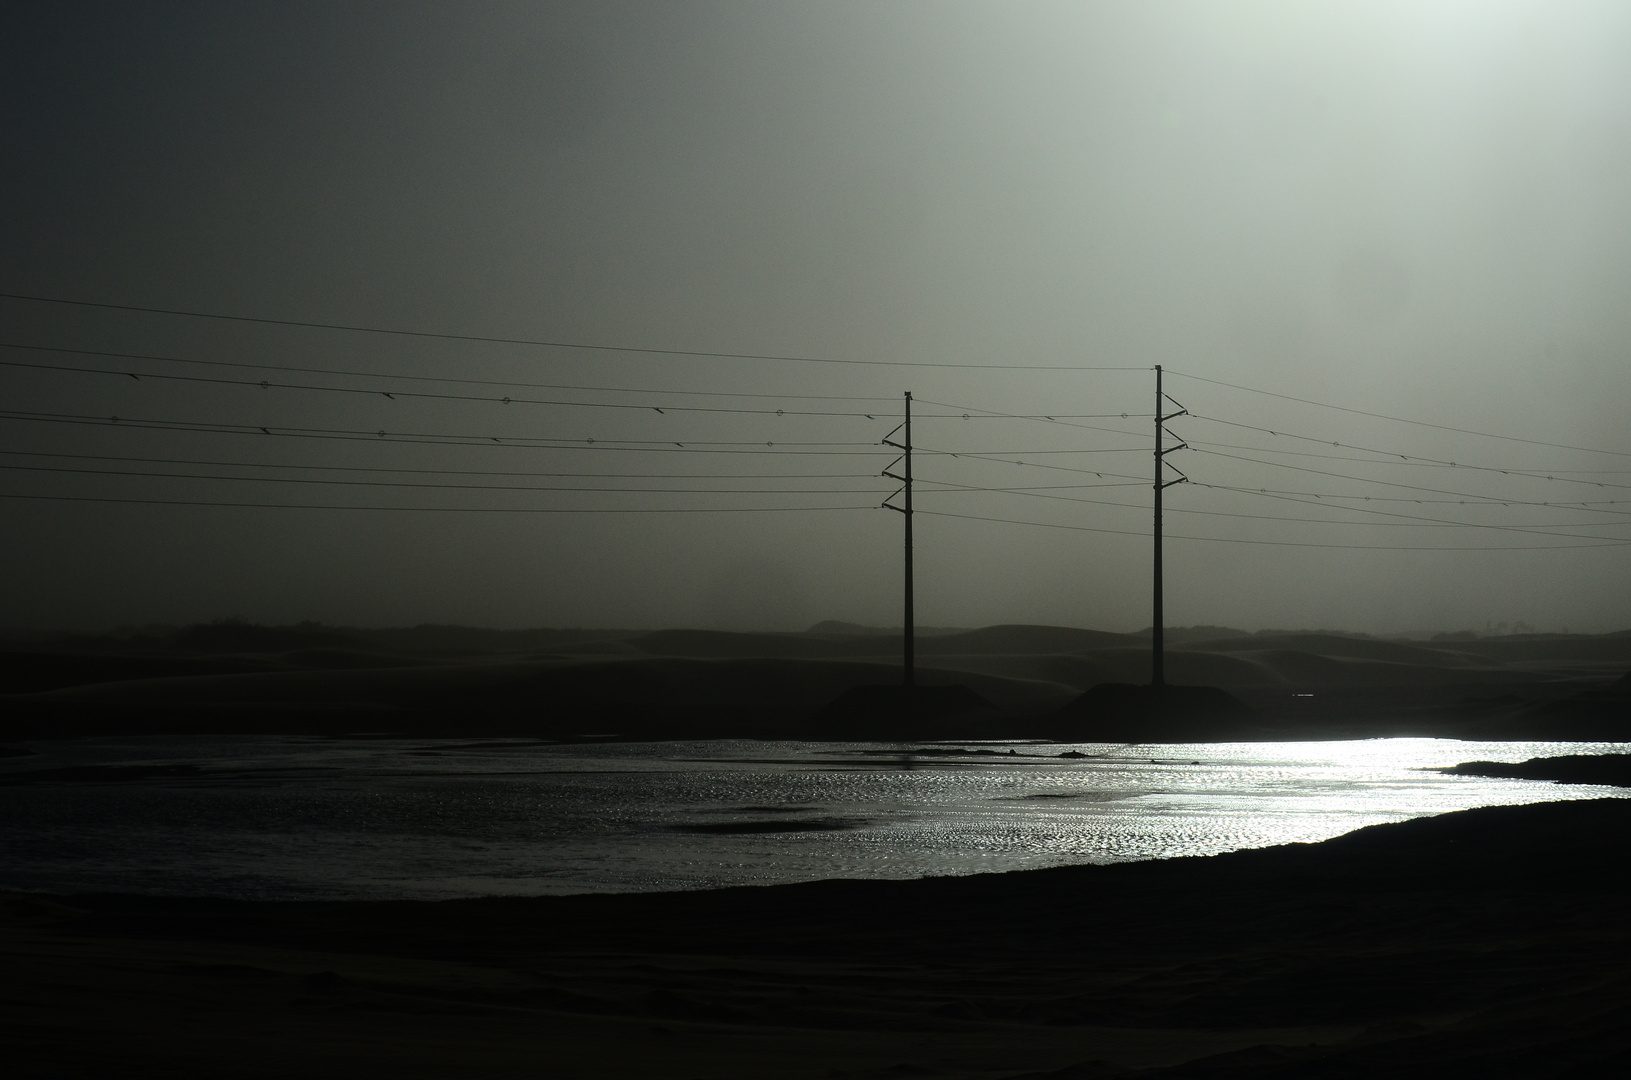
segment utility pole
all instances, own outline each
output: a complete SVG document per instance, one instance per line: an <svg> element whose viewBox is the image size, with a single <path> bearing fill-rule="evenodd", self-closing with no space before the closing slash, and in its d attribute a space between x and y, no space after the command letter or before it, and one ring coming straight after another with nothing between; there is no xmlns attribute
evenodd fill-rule
<svg viewBox="0 0 1631 1080"><path fill-rule="evenodd" d="M1187 413L1180 405L1175 413L1162 415L1168 399L1162 389L1162 365L1155 365L1156 374L1153 519L1153 568L1152 689L1159 694L1164 686L1164 634L1162 536L1162 496L1165 488L1188 481L1180 472L1178 480L1165 481L1165 455L1188 447L1182 441L1170 448L1163 448L1164 423Z"/></svg>
<svg viewBox="0 0 1631 1080"><path fill-rule="evenodd" d="M903 658L903 686L909 692L915 688L915 637L913 603L913 544L911 408L912 396L910 391L904 393L904 422L882 440L884 444L902 451L902 455L881 474L897 480L904 486L895 494L904 496L904 507L896 506L886 499L884 506L902 513L904 517L904 591ZM898 431L903 432L903 443L892 442L891 437ZM904 464L903 473L898 475L890 471L897 464Z"/></svg>

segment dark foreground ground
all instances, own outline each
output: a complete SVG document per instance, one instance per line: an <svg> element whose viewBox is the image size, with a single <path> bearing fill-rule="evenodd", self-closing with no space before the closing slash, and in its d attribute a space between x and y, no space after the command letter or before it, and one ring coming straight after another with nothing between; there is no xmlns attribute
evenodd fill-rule
<svg viewBox="0 0 1631 1080"><path fill-rule="evenodd" d="M909 882L840 882L702 893L390 904L312 904L4 895L0 918L0 1022L8 1076L1018 1077L1146 1077L1613 1076L1631 1071L1631 799L1481 810L1364 830L1329 842L1196 859Z"/></svg>

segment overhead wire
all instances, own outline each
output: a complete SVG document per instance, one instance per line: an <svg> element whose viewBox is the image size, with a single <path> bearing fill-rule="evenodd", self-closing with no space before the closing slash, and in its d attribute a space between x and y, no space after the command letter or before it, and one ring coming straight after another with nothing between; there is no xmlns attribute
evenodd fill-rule
<svg viewBox="0 0 1631 1080"><path fill-rule="evenodd" d="M0 418L40 422L80 424L148 430L196 431L223 434L259 434L267 436L358 439L364 441L391 441L425 445L497 445L565 449L615 449L694 450L698 452L726 452L708 449L720 447L765 447L771 450L792 447L874 447L880 444L855 440L702 440L582 438L418 432L379 430L313 428L274 424L242 424L80 414L31 412L0 409ZM986 451L968 453L914 448L914 452L980 459L995 459L997 455L1045 456L1129 452L1135 448L1093 448ZM871 448L863 453L870 455L880 452Z"/></svg>
<svg viewBox="0 0 1631 1080"><path fill-rule="evenodd" d="M796 456L877 456L873 443L853 441L812 442L808 441L689 441L544 438L535 436L464 435L352 429L309 428L280 425L233 424L76 414L40 413L0 410L0 419L97 426L110 428L370 442L410 445L487 446L539 449L731 454L784 454ZM869 447L865 450L813 450L808 447Z"/></svg>
<svg viewBox="0 0 1631 1080"><path fill-rule="evenodd" d="M1596 549L1627 546L1631 540L1611 540L1604 542L1536 545L1473 545L1469 546L1431 545L1346 544L1326 542L1294 541L1178 534L1163 531L1164 538L1204 542L1267 546L1353 550L1442 551L1472 552ZM932 516L1074 531L1146 537L1150 534L1144 531L1109 529L1060 523L1040 522L990 516L914 509L914 512Z"/></svg>
<svg viewBox="0 0 1631 1080"><path fill-rule="evenodd" d="M887 494L890 488L789 488L599 487L548 485L509 485L462 482L457 483L391 480L372 480L301 476L231 476L211 474L69 467L19 465L0 462L0 471L161 479L179 479L250 483L269 483L351 487L514 492L556 492L618 494L724 494L728 495L787 494Z"/></svg>
<svg viewBox="0 0 1631 1080"><path fill-rule="evenodd" d="M32 501L237 508L445 513L478 513L543 515L566 514L687 514L857 511L878 509L876 504L829 506L716 507L594 507L590 508L554 507L412 506L392 506L314 503L264 503L218 500L161 499L107 496L77 496L0 492L0 498Z"/></svg>
<svg viewBox="0 0 1631 1080"><path fill-rule="evenodd" d="M599 402L451 393L396 389L389 391L375 388L338 386L162 373L124 371L71 365L45 364L0 360L0 366L60 372L123 377L138 381L146 379L197 384L222 385L265 390L279 389L401 399L449 401L476 403L612 409L635 411L720 414L873 418L872 414L831 410L761 409L665 404L660 406L642 402Z"/></svg>
<svg viewBox="0 0 1631 1080"><path fill-rule="evenodd" d="M1067 372L1149 370L1142 366L1028 365L984 363L954 363L927 361L895 361L654 347L415 330L355 324L236 315L171 308L89 301L12 292L0 292L0 298L47 304L273 326L340 331L411 338L514 345L618 353L706 359L736 359L818 364L945 369L1062 371Z"/></svg>
<svg viewBox="0 0 1631 1080"><path fill-rule="evenodd" d="M313 374L451 385L474 385L516 388L615 393L640 393L649 395L757 399L838 401L865 401L883 403L899 403L899 396L794 394L730 391L709 391L536 382L521 380L422 375L399 372L387 373L259 362L205 360L155 354L121 352L6 342L0 342L0 347L119 359L156 361L240 370L279 371L300 374Z"/></svg>
<svg viewBox="0 0 1631 1080"><path fill-rule="evenodd" d="M254 434L422 445L490 445L542 449L612 449L662 452L780 454L807 456L875 455L880 452L867 442L694 441L542 438L525 436L464 435L445 433L250 425L21 412L0 412L0 417L24 420L105 425L139 429L232 434ZM1377 455L1375 459L1213 442L1190 443L1190 448L1200 453L1243 462L1393 488L1455 497L1440 504L1458 500L1482 506L1517 505L1588 510L1606 515L1623 513L1595 508L1616 505L1616 500L1569 503L1499 498L1330 471L1226 453L1212 447L1244 450L1256 453L1381 464L1400 462L1421 467L1460 468L1506 476L1609 488L1624 488L1630 485L1558 475L1566 472L1589 473L1593 470L1538 470L1501 468L1393 452L1340 441L1331 445ZM218 315L212 313L84 302L0 292L4 298L187 317L417 337L678 356L810 362L875 364L883 366L1080 371L1143 371L1143 367L1091 367L997 364L979 365L897 361L871 361L818 357L662 349L399 330L390 328ZM385 391L380 389L203 377L151 371L131 372L56 364L36 364L0 360L5 366L160 380L351 394L508 404L531 404L553 406L753 415L785 415L873 419L890 414L827 410L749 409L665 404L661 407L641 403L568 401L404 390ZM296 371L333 377L453 384L565 389L597 393L706 396L721 398L888 402L894 398L846 396L751 394L699 391L674 391L621 387L596 387L567 384L518 383L501 380L479 380L259 364L198 360L144 354L103 352L30 345L8 345L15 348L244 369ZM298 477L253 477L110 470L71 469L58 467L0 465L14 471L53 472L232 482L245 481L329 484L354 487L402 487L513 491L559 491L638 494L794 494L783 489L586 488L504 485L407 483L370 480L309 479ZM1401 519L1384 523L1250 514L1171 507L1168 512L1224 517L1331 525L1395 525L1405 527L1471 527L1572 538L1580 535L1546 530L1590 528L1593 523L1523 526L1429 518L1359 507L1336 507L1342 510ZM1628 453L1510 436L1355 409L1170 370L1170 374L1240 390L1377 419L1557 449L1630 457ZM1144 477L1014 459L1022 457L1107 453L1148 453L1148 447L1118 447L961 452L915 446L916 453L1057 470L1147 483ZM1137 437L1139 433L1116 428L1073 422L1078 420L1143 417L1148 414L1041 414L1009 413L917 398L931 407L955 410L950 413L921 413L913 419L1007 419L1042 422L1080 429ZM1003 493L1142 510L1141 505L1045 493L1049 490L1128 486L1120 484L1032 486L983 486L925 480L919 480L946 491ZM485 470L396 470L373 468L370 472L417 472L422 474L479 475L592 476L631 479L638 475L696 481L705 477L659 474L524 474ZM364 469L341 466L286 466L251 463L192 462L179 459L146 459L148 463L194 464L206 467L236 467L262 469L318 468L356 473ZM1327 440L1201 414L1190 414L1193 419L1324 445ZM1175 539L1313 547L1376 548L1380 545L1344 545L1169 534ZM254 504L158 500L164 505L233 505L286 506L290 508L346 508L303 504ZM1267 489L1198 482L1197 486L1223 491L1267 495ZM976 519L1114 533L1123 531L995 518L974 517ZM798 489L796 493L864 494L871 489ZM1455 548L1435 546L1399 548L1393 550L1534 550L1515 548ZM1370 496L1345 496L1308 493L1312 499L1371 500ZM1584 536L1579 539L1602 540L1604 544L1563 546L1612 546L1626 542L1618 538ZM68 501L153 501L75 497L62 497ZM746 474L752 478L798 480L806 477ZM812 447L867 447L863 450L811 450ZM1284 500L1312 506L1329 505L1288 497ZM973 517L920 509L928 515ZM409 507L357 507L361 509L418 509ZM850 474L824 474L828 478L848 478ZM666 509L654 512L714 512ZM825 508L787 507L791 510ZM1390 501L1422 502L1403 498Z"/></svg>
<svg viewBox="0 0 1631 1080"><path fill-rule="evenodd" d="M1514 505L1551 508L1590 508L1600 506L1631 505L1631 499L1571 501L1565 500L1537 501L1498 496L1468 496L1460 498L1441 498L1437 499L1403 496L1367 495L1244 486L1209 483L1191 480L1192 486L1250 494L1270 494L1300 496L1329 502L1333 500L1424 505L1496 506L1509 507ZM1602 511L1607 513L1627 514L1631 511Z"/></svg>
<svg viewBox="0 0 1631 1080"><path fill-rule="evenodd" d="M1230 382L1195 375L1168 367L1165 373L1193 380L1279 399L1392 422L1519 443L1620 457L1631 458L1631 452L1610 450L1519 437L1402 417L1323 402Z"/></svg>
<svg viewBox="0 0 1631 1080"><path fill-rule="evenodd" d="M959 418L967 420L982 417L1030 421L1141 438L1141 433L1073 422L1078 419L1149 418L1154 414L1125 413L1113 414L1083 414L1078 416L1066 414L1016 414L935 401L924 398L914 398L914 402L919 401L942 408L955 410L952 414L929 414L928 418Z"/></svg>
<svg viewBox="0 0 1631 1080"><path fill-rule="evenodd" d="M1531 531L1536 528L1544 529L1610 527L1616 524L1631 524L1631 511L1598 511L1612 514L1625 520L1620 522L1598 521L1574 523L1543 523L1533 526L1522 526L1485 522L1475 522L1425 516L1365 507L1333 506L1318 500L1243 488L1198 482L1197 487L1235 492L1304 505L1403 520L1384 522L1340 522L1340 524L1357 524L1369 526L1407 524L1420 521L1424 527L1459 527L1519 531ZM1589 508L1569 506L1555 508L1575 512L1591 512ZM1320 519L1295 519L1318 523L1328 523Z"/></svg>
<svg viewBox="0 0 1631 1080"><path fill-rule="evenodd" d="M1421 491L1433 494L1456 496L1472 499L1484 497L1472 493L1405 483L1324 470L1281 462L1268 461L1199 447L1190 447L1196 453L1283 469L1405 490ZM1545 502L1531 501L1530 505L1549 505ZM1523 500L1502 500L1504 502L1518 502Z"/></svg>
<svg viewBox="0 0 1631 1080"><path fill-rule="evenodd" d="M1627 485L1555 475L1560 472L1590 472L1590 470L1550 470L1503 468L1382 450L1365 446L1231 421L1192 412L1190 418L1268 434L1273 436L1361 451L1377 457L1365 458L1214 442L1191 439L1190 446L1219 446L1260 452L1389 465L1408 464L1426 467L1459 469L1602 487L1631 487Z"/></svg>
<svg viewBox="0 0 1631 1080"><path fill-rule="evenodd" d="M722 479L873 479L876 473L630 473L626 472L606 473L571 471L537 471L453 469L231 461L13 450L0 449L0 455L100 461L218 467L324 471L330 472L478 476L489 477L504 476L534 478Z"/></svg>
<svg viewBox="0 0 1631 1080"><path fill-rule="evenodd" d="M945 450L914 447L914 454L920 453L931 455L1001 464L1011 464L1017 466L1038 468L1120 479L1145 480L1146 478L1139 476L1073 466L1067 466L1045 463L1024 461L991 453L959 452Z"/></svg>
<svg viewBox="0 0 1631 1080"><path fill-rule="evenodd" d="M1404 521L1373 522L1270 515L1180 507L1166 507L1163 513L1323 525L1358 525L1431 528L1450 528L1455 527L1508 529L1512 531L1532 531L1549 528L1583 528L1609 523L1593 522L1574 524L1544 524L1531 528L1497 525L1365 510L1360 508L1334 507L1330 509L1381 514L1392 517L1412 519ZM1144 504L1050 494L1018 488L978 488L941 481L928 481L956 489L975 491L987 491L1036 497L1060 501L1130 509L1148 513L1149 507ZM1222 485L1199 484L1196 486L1220 490L1235 490ZM1306 503L1316 506L1320 503Z"/></svg>

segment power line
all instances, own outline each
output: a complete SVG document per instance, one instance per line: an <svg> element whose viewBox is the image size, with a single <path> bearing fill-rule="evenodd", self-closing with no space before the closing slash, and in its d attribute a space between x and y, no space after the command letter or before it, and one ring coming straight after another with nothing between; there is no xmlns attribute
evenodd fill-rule
<svg viewBox="0 0 1631 1080"><path fill-rule="evenodd" d="M1631 524L1631 521L1614 522L1544 523L1535 526L1463 521L1423 516L1369 508L1340 506L1328 509L1400 519L1399 521L1371 522L1333 521L1328 519L1290 518L1269 520L1291 520L1317 524L1361 525L1370 527L1389 526L1442 528L1447 527L1480 528L1501 531L1528 532L1544 535L1567 535L1545 531L1553 529L1570 529L1612 526L1616 524ZM1211 484L1198 484L1197 486L1218 490L1234 491L1308 506L1326 506L1327 504L1291 496ZM1581 510L1585 508L1565 507L1558 509ZM1612 537L1593 537L1604 540L1617 539Z"/></svg>
<svg viewBox="0 0 1631 1080"><path fill-rule="evenodd" d="M1091 475L1101 479L1106 477L1131 480L1146 483L1145 479L1135 475L1038 462L1030 462L983 454L956 453L948 451L930 451L915 447L915 452L997 464L1009 464L1017 466L1064 472L1081 475Z"/></svg>
<svg viewBox="0 0 1631 1080"><path fill-rule="evenodd" d="M488 436L337 429L304 428L274 425L233 424L45 413L0 411L0 419L127 429L404 444L409 445L492 446L526 449L617 451L810 456L879 456L879 450L827 450L791 449L787 447L874 447L872 443L850 441L818 442L749 442L580 439L554 439L526 436Z"/></svg>
<svg viewBox="0 0 1631 1080"><path fill-rule="evenodd" d="M758 409L665 404L661 407L647 403L597 402L449 393L395 389L391 391L359 387L344 387L299 383L146 372L138 373L102 368L0 360L0 366L64 373L93 374L138 380L146 379L188 383L256 388L263 390L282 389L376 397L496 404L613 409L639 411L778 416L844 417L874 419L872 414L826 410Z"/></svg>
<svg viewBox="0 0 1631 1080"><path fill-rule="evenodd" d="M1407 464L1419 466L1471 470L1540 480L1606 487L1631 487L1627 485L1555 475L1559 472L1592 472L1592 470L1553 470L1501 468L1407 454L1314 437L1192 413L1191 418L1279 437L1356 450L1379 456L1372 458L1365 458L1195 440L1190 440L1190 446L1216 446L1270 453L1379 464Z"/></svg>
<svg viewBox="0 0 1631 1080"><path fill-rule="evenodd" d="M725 495L806 494L886 494L889 488L787 488L595 487L551 485L508 485L469 483L436 483L300 477L247 476L73 467L31 466L0 464L0 468L7 471L137 478L296 484L331 486L436 490L617 494L721 494ZM1486 528L1551 535L1563 535L1528 528L1430 518L1357 508L1339 508L1408 520L1376 523L1176 508L1174 512L1195 515L1327 525L1372 525L1425 528ZM1143 505L1048 494L1033 489L979 487L943 481L929 481L954 493L996 493L1046 498L1060 501L1143 510ZM1055 485L1068 489L1132 485ZM1576 525L1552 525L1553 529L1589 527L1590 522ZM709 477L664 477L684 480L713 479ZM1220 490L1241 490L1218 485L1200 485ZM1307 505L1321 505L1294 499L1285 500Z"/></svg>
<svg viewBox="0 0 1631 1080"><path fill-rule="evenodd" d="M810 447L877 447L876 443L848 440L817 441L803 440L698 440L577 438L416 432L377 430L309 428L285 425L234 424L230 423L2 410L0 419L154 430L404 443L414 445L501 446L564 450L611 449L671 452L677 450L701 453L763 453L824 454L832 456L877 456L882 452L876 449L811 451ZM981 460L1004 460L993 455L1009 454L1033 456L1131 452L1133 448L995 450L973 453L926 449L924 453ZM763 446L767 450L726 449ZM1083 469L1096 475L1119 475Z"/></svg>
<svg viewBox="0 0 1631 1080"><path fill-rule="evenodd" d="M621 508L466 507L450 506L381 506L311 503L264 503L210 500L148 499L124 497L45 495L0 492L0 498L32 501L98 503L141 505L271 509L511 514L681 514L869 511L878 509L876 505L743 507Z"/></svg>
<svg viewBox="0 0 1631 1080"><path fill-rule="evenodd" d="M45 495L0 492L0 498L29 501L226 508L407 512L422 513L466 513L543 515L560 514L669 514L845 512L877 509L876 505L744 507L545 508L536 507L379 506L317 503L271 503L213 500L151 499L122 497ZM1468 551L1562 550L1624 546L1631 541L1616 540L1604 543L1508 546L1386 545L1263 540L1170 534L1174 539L1255 545L1355 550ZM1144 536L1142 532L926 510L920 512L931 516L1115 535Z"/></svg>
<svg viewBox="0 0 1631 1080"><path fill-rule="evenodd" d="M1141 433L1071 422L1078 419L1149 418L1152 414L1133 413L1068 415L1070 414L1015 414L923 399L924 403L954 410L961 414L961 419L968 420L978 418L996 418L1038 422L1141 438ZM943 416L937 418L957 418Z"/></svg>
<svg viewBox="0 0 1631 1080"><path fill-rule="evenodd" d="M728 494L739 495L778 494L887 494L889 488L733 488L593 487L546 485L501 485L464 482L454 483L344 479L322 477L248 476L49 466L34 466L0 463L0 470L19 472L232 482L293 484L353 487L426 489L469 491L548 492L624 494Z"/></svg>
<svg viewBox="0 0 1631 1080"><path fill-rule="evenodd" d="M1131 504L1107 500L1050 494L1035 489L1018 487L980 487L944 481L922 481L955 491L1011 494L1081 504L1099 505L1143 510L1148 508L1140 504ZM1126 482L1097 485L1068 485L1073 488L1090 487L1088 488L1143 486L1130 481Z"/></svg>
<svg viewBox="0 0 1631 1080"><path fill-rule="evenodd" d="M1192 508L1168 508L1167 512L1198 516L1322 525L1385 527L1445 528L1455 527L1509 529L1516 531L1533 531L1518 527L1426 517L1360 508L1334 506L1329 509L1409 519L1402 521L1375 522L1209 510ZM980 488L941 481L927 481L959 490L1024 495L1067 502L1112 507L1147 512L1149 508L1145 504L1047 494L1021 488ZM1611 523L1595 522L1591 523L1541 525L1534 528L1582 528ZM1199 483L1195 486L1216 490L1257 493L1224 485ZM1287 499L1312 506L1325 506L1318 502ZM1135 486L1130 483L1104 486Z"/></svg>
<svg viewBox="0 0 1631 1080"><path fill-rule="evenodd" d="M85 301L0 291L0 298L39 303L252 324L328 330L428 339L708 359L732 359L824 364L921 368L987 370L1090 371L1144 371L1145 367L1113 366L985 364L959 364L923 361L891 361L758 353L743 353L650 347L411 330L363 325L221 314L187 310Z"/></svg>
<svg viewBox="0 0 1631 1080"><path fill-rule="evenodd" d="M1283 469L1406 490L1422 491L1434 494L1457 496L1473 499L1492 499L1488 496L1480 496L1468 493L1334 472L1280 462L1268 461L1196 447L1192 447L1195 453L1252 463ZM1493 501L1518 503L1525 500L1497 498ZM1548 503L1531 501L1529 505L1549 505Z"/></svg>
<svg viewBox="0 0 1631 1080"><path fill-rule="evenodd" d="M1568 544L1486 546L1341 544L1337 543L1269 540L1188 535L1166 533L1167 538L1206 542L1251 545L1349 550L1404 551L1510 551L1591 549L1628 546L1631 540ZM936 511L920 510L916 512L932 516L1085 532L1145 537L1149 534L1141 531L1121 530Z"/></svg>
<svg viewBox="0 0 1631 1080"><path fill-rule="evenodd" d="M449 469L231 461L34 451L0 450L0 455L153 464L319 471L329 472L541 478L704 479L876 479L876 473L626 473L562 472Z"/></svg>
<svg viewBox="0 0 1631 1080"><path fill-rule="evenodd" d="M1497 496L1467 496L1462 498L1426 499L1416 497L1345 494L1324 492L1311 492L1287 489L1254 488L1192 481L1195 486L1255 495L1259 494L1299 496L1322 501L1336 500L1423 505L1499 506L1503 507L1520 506L1562 509L1585 509L1591 512L1625 515L1631 511L1609 511L1591 509L1598 506L1631 505L1631 500L1555 501L1540 501L1504 498Z"/></svg>
<svg viewBox="0 0 1631 1080"><path fill-rule="evenodd" d="M568 401L404 391L389 392L370 389L213 378L196 376L145 373L140 377L208 384L332 392L360 395L460 401L631 410L665 412L663 408L645 404ZM1631 487L1608 482L1540 474L1524 470L1508 470L1394 453L1361 446L1351 447L1386 458L1373 463L1384 464L1396 456L1401 462L1439 467L1460 468L1560 482L1601 487ZM718 414L841 417L873 417L869 414L835 411L746 409L668 405L668 411ZM1326 459L1366 462L1372 459L1199 441L1190 444L1198 447L1215 446ZM137 378L133 373L94 368L1 361L0 365L54 371L65 371ZM1194 418L1276 436L1325 443L1312 437L1195 414ZM1079 452L1144 452L1140 448L1101 448L1090 451L1017 451L1013 453L1048 454ZM992 413L988 415L1025 420L1038 419L1058 424L1054 418ZM1131 432L1082 424L1067 424L1072 427L1123 434ZM930 402L950 409L962 407Z"/></svg>
<svg viewBox="0 0 1631 1080"><path fill-rule="evenodd" d="M876 419L881 412L867 413L856 411L678 405L667 403L661 406L645 402L602 402L433 392L429 391L351 387L163 373L141 372L73 365L0 360L0 366L57 373L92 374L137 381L154 380L268 390L277 389L399 399L449 401L467 403L610 409L639 412L735 415ZM978 417L965 414L921 414L917 419L981 419L1004 418L999 414ZM1084 424L1066 423L1070 427L1129 435L1134 433ZM362 376L382 379L390 376Z"/></svg>
<svg viewBox="0 0 1631 1080"><path fill-rule="evenodd" d="M471 385L515 388L657 395L753 399L834 401L860 401L893 404L897 399L889 396L749 393L732 391L708 391L620 387L423 375L400 373L384 373L293 365L192 359L165 355L121 352L14 343L0 343L0 347L76 355L165 362L230 369L296 373L454 385Z"/></svg>
<svg viewBox="0 0 1631 1080"><path fill-rule="evenodd" d="M421 432L400 432L250 425L41 413L5 412L0 417L23 420L129 427L144 429L230 434L256 434L289 437L384 441L414 445L497 445L539 449L612 449L667 452L834 455L846 452L829 450L811 451L810 447L868 447L858 453L870 456L878 453L870 443L854 442L694 441L539 438L530 436L487 436ZM319 484L331 486L537 492L562 492L608 494L726 494L735 495L806 494L873 494L872 489L791 489L578 487L551 485L458 484L298 477L230 476L139 470L97 469L44 466L0 465L11 471L232 482L266 482ZM374 389L218 378L147 372L137 373L98 368L2 361L3 365L31 369L238 386L300 390L480 402L511 403L600 408L666 411L658 406L632 403L543 400L399 390L395 393ZM1499 469L1391 452L1350 444L1348 448L1380 456L1377 460L1344 456L1216 443L1201 444L1282 455L1385 464L1397 457L1400 462L1426 467L1467 468L1504 475L1617 488L1629 486L1518 470ZM347 469L343 466L284 466L256 463L194 462L177 459L123 459L104 457L99 460L122 460L155 463L266 469L321 469L331 471L513 476L530 475L632 479L636 476L695 481L709 477L663 474L525 474L470 470ZM1141 484L1142 478L1121 474L1017 460L1002 455L1046 456L1103 453L1148 452L1146 447L1107 447L1095 448L961 452L922 450L930 454L987 462L1056 469L1099 477L1121 477ZM1401 489L1457 496L1481 505L1514 504L1559 508L1558 504L1482 496L1310 468L1197 448L1197 452L1251 463ZM315 509L382 509L491 512L598 512L591 510L551 510L513 511L501 508L338 507L325 504L249 503L7 495L14 498L55 499L65 501L131 502L177 505L263 506L268 508ZM1143 414L1084 414L1062 417L1058 414L1014 414L937 402L924 403L958 411L962 414L930 415L937 419L995 418L1044 422L1077 428L1131 436L1138 434L1121 429L1068 422L1073 419L1122 418ZM1563 524L1538 527L1469 522L1376 511L1358 507L1342 507L1350 511L1405 520L1382 523L1404 527L1471 527L1571 538L1575 536L1545 530L1589 528L1591 523ZM1130 509L1144 509L1142 505L1043 493L1048 490L1127 486L1120 484L982 487L951 482L935 482L947 491L1020 495ZM1382 419L1555 448L1631 457L1631 454L1522 439L1365 412L1189 375L1200 381ZM1528 550L1516 548L1385 547L1377 545L1348 545L1194 536L1174 536L1179 539L1292 546L1408 550ZM746 409L668 405L666 409L685 412L836 417L865 416L872 420L873 414L816 410ZM1174 512L1210 516L1329 525L1353 526L1377 523L1290 517L1180 508ZM107 353L36 346L15 346L21 348L170 362L206 364L210 366L280 370L269 365L238 364L221 361L187 361L178 358ZM550 345L559 343L480 338L361 327L287 322L321 328L472 340L508 341L512 343ZM620 349L608 346L592 346L613 351L630 351L752 359L809 360L823 362L866 362L862 361L821 361L817 358L785 357L655 350ZM1138 532L943 513L938 514L944 516L1128 535L1144 535ZM1323 439L1201 415L1194 418L1282 437L1323 444ZM590 392L664 394L674 393L701 394L689 391L646 391L629 388L573 387ZM276 321L132 307L157 313L272 323ZM339 376L376 379L399 378L363 372L341 372L316 368L306 370ZM478 384L482 381L400 375L404 380ZM647 510L626 509L617 512L722 512L725 508L691 511L679 508L651 508ZM1266 489L1237 488L1225 485L1202 484L1209 488L1252 494L1267 494ZM820 395L746 395L720 394L716 397L797 397L808 401ZM1607 546L1626 542L1618 538L1586 536L1580 539L1602 540L1609 544L1567 546ZM750 473L746 478L801 480L800 475L775 478ZM68 459L95 455L41 455ZM825 400L893 400L856 398L821 398ZM1138 368L1106 369L1061 369L1057 370L1143 370ZM827 509L812 507L768 508L773 509ZM897 365L891 366L967 366L971 365ZM835 478L851 474L826 474ZM516 385L491 381L492 385ZM1596 510L1598 514L1620 512ZM1357 496L1327 496L1352 499ZM1284 501L1302 502L1294 497Z"/></svg>
<svg viewBox="0 0 1631 1080"><path fill-rule="evenodd" d="M1280 399L1377 419L1463 434L1552 448L1631 458L1631 452L1615 451L1517 437L1400 417L1317 401L1176 371L1170 373L1201 382Z"/></svg>
<svg viewBox="0 0 1631 1080"><path fill-rule="evenodd" d="M685 390L644 387L627 387L422 375L394 372L375 372L297 365L196 359L157 354L134 353L9 342L0 342L0 347L74 355L174 363L235 370L266 371L452 385L488 386L515 389L565 390L586 392L763 400L822 401L845 401L896 404L894 396L812 394ZM1038 419L1056 423L1071 420L1091 419L1138 418L1142 413L1064 414L1028 416L944 405L961 411L950 414L921 414L921 418L968 419L993 418ZM87 371L129 376L129 372L47 365L38 365L45 370ZM873 413L837 413L832 415L860 415L870 419L889 413L878 409ZM145 377L159 378L164 376L143 373ZM258 380L248 380L248 385L260 385ZM8 366L33 366L14 362ZM475 400L503 400L480 398Z"/></svg>
<svg viewBox="0 0 1631 1080"><path fill-rule="evenodd" d="M1137 531L1112 529L1055 523L1026 521L981 515L966 514L941 511L917 510L916 512L930 516L1050 528L1061 529L1070 531L1143 537L1146 533Z"/></svg>
<svg viewBox="0 0 1631 1080"><path fill-rule="evenodd" d="M985 486L960 484L948 481L936 480L919 477L914 482L922 484L930 484L940 487L979 492L998 492L1009 493L1052 490L1093 490L1105 488L1125 488L1145 485L1130 481L1092 484L1068 484L1017 486ZM1117 505L1134 505L1132 504L1113 504Z"/></svg>

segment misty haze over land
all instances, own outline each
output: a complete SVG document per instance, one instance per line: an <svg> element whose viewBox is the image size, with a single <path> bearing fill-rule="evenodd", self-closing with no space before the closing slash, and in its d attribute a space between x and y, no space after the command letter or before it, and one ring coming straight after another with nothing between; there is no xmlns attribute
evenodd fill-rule
<svg viewBox="0 0 1631 1080"><path fill-rule="evenodd" d="M914 393L917 620L946 628L1030 622L1128 632L1149 626L1153 365L1187 415L1167 426L1190 447L1167 458L1192 481L1166 491L1166 623L1368 631L1623 630L1631 604L1631 363L1631 11L1614 3L677 4L159 6L13 5L2 18L0 321L1 626L85 630L233 616L265 624L803 628L824 620L900 625L901 517L882 508L903 391Z"/></svg>

